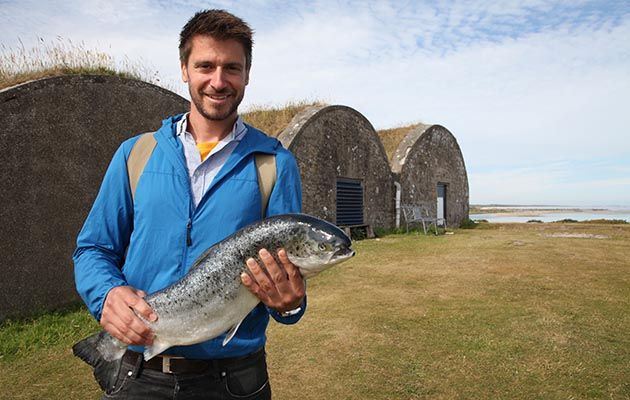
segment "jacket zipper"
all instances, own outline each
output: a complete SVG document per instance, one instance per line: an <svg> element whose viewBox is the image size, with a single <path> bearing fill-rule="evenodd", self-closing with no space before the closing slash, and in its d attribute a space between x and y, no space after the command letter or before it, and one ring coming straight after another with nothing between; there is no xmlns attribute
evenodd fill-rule
<svg viewBox="0 0 630 400"><path fill-rule="evenodd" d="M189 218L187 225L187 232L186 241L187 247L190 247L192 245L191 230L192 226L192 222Z"/></svg>

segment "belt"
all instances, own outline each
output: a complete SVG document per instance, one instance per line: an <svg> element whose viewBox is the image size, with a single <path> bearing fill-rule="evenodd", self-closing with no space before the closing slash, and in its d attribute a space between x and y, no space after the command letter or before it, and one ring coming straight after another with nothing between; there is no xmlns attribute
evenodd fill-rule
<svg viewBox="0 0 630 400"><path fill-rule="evenodd" d="M182 357L165 355L159 355L147 361L143 361L143 354L127 350L123 356L123 361L136 366L140 361L142 368L160 371L167 374L196 374L214 371L218 373L222 373L227 369L235 365L255 359L264 354L264 347L252 353L239 357L220 359L187 359Z"/></svg>

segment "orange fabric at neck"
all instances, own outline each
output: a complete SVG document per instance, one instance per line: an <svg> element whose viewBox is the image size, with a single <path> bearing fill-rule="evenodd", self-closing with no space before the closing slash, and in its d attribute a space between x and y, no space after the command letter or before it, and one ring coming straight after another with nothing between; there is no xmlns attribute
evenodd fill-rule
<svg viewBox="0 0 630 400"><path fill-rule="evenodd" d="M202 161L203 160L205 160L208 155L213 149L217 144L219 142L204 142L202 143L197 143L196 145L200 153Z"/></svg>

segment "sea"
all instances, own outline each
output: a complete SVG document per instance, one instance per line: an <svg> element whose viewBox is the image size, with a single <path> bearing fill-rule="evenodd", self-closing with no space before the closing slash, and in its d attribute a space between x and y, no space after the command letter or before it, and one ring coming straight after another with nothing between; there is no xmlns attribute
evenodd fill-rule
<svg viewBox="0 0 630 400"><path fill-rule="evenodd" d="M552 222L567 219L579 221L584 221L597 219L618 220L623 220L630 223L630 206L585 207L571 206L541 206L475 206L479 208L484 208L501 211L494 213L488 213L470 214L469 218L473 220L486 220L491 223L525 223L532 220L537 220L543 222Z"/></svg>

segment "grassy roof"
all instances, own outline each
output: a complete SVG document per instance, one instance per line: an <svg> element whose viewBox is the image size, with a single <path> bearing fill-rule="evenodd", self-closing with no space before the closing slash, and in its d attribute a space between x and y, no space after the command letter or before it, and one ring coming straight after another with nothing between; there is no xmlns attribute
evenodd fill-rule
<svg viewBox="0 0 630 400"><path fill-rule="evenodd" d="M32 80L61 75L95 74L102 75L110 75L142 80L151 83L155 83L159 81L155 73L151 73L147 67L138 62L132 62L127 58L121 63L117 63L113 56L103 52L86 48L83 43L78 44L59 38L49 44L40 38L37 46L28 49L22 44L17 48L10 48L3 45L0 49L0 90L9 87Z"/></svg>
<svg viewBox="0 0 630 400"><path fill-rule="evenodd" d="M274 107L272 106L253 106L241 115L245 122L261 130L271 136L276 137L284 130L295 116L310 106L322 106L326 104L316 101L312 102L304 101L298 102L290 102L283 106Z"/></svg>
<svg viewBox="0 0 630 400"><path fill-rule="evenodd" d="M424 124L418 123L415 124L382 130L376 131L385 149L389 161L391 161L396 150L401 142L411 130L419 126L424 126Z"/></svg>

